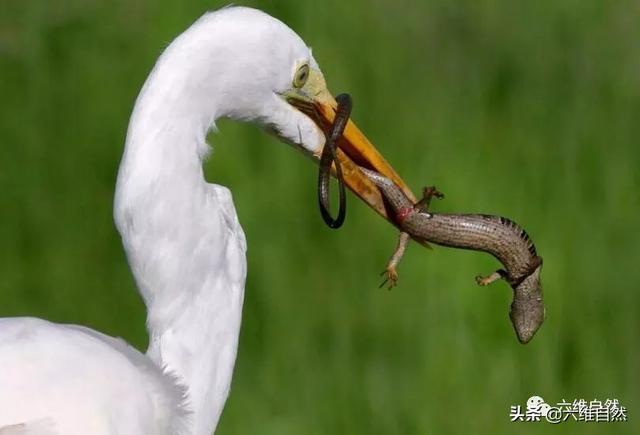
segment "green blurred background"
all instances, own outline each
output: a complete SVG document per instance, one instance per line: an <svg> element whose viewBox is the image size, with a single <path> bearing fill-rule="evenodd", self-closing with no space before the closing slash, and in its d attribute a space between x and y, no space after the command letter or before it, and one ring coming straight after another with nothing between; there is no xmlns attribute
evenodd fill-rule
<svg viewBox="0 0 640 435"><path fill-rule="evenodd" d="M307 159L253 127L220 121L220 132L210 138L216 150L206 169L209 180L231 187L248 242L249 269L241 341L232 392L220 424L219 434L439 434L638 433L640 429L640 277L639 268L640 162L640 3L632 0L449 1L329 1L247 1L288 23L311 45L333 91L353 94L355 120L414 189L433 183L448 195L435 206L442 211L475 211L509 216L528 229L546 263L543 272L548 319L533 341L525 347L517 342L507 315L511 294L505 282L478 289L472 277L495 270L497 263L486 255L438 248L429 251L412 244L400 269L400 286L392 291L378 290L379 274L394 246L397 232L351 196L347 223L339 232L326 229L319 216L315 196L316 170ZM34 1L2 0L0 28L0 316L28 315L93 327L145 349L144 307L136 291L111 218L113 188L129 115L138 90L163 47L205 11L225 5L216 1ZM508 410L536 393L549 401L616 398L629 409L627 423L510 423Z"/></svg>

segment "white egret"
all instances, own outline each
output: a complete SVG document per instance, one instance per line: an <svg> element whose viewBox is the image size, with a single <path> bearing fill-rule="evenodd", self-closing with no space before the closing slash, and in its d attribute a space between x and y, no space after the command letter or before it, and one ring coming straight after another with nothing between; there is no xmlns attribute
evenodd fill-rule
<svg viewBox="0 0 640 435"><path fill-rule="evenodd" d="M237 350L246 271L245 241L228 188L205 182L201 165L209 150L205 137L215 125L215 120L222 117L258 123L316 159L325 143L322 128L332 121L334 102L311 51L289 27L264 13L250 8L231 7L204 15L165 49L147 80L135 104L128 131L115 194L114 215L135 281L147 307L147 327L151 339L145 355L120 340L81 326L56 324L34 318L0 318L0 434L120 435L183 434L208 435L214 432L228 394ZM381 214L386 214L378 191L354 166L354 162L381 172L409 190L352 122L338 145L347 186Z"/></svg>

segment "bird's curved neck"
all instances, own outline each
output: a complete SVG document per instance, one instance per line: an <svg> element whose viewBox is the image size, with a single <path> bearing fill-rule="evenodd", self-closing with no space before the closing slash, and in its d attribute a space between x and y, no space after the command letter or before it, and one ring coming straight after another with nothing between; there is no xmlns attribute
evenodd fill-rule
<svg viewBox="0 0 640 435"><path fill-rule="evenodd" d="M161 62L151 75L138 98L130 123L125 150L119 171L114 208L114 214L134 277L148 309L147 325L150 336L149 357L187 388L187 405L191 413L194 435L209 435L213 432L227 397L237 349L245 278L244 238L234 236L233 225L237 225L231 200L225 188L207 184L203 176L202 161L208 147L204 139L212 121L201 108L190 103L188 85L167 74Z"/></svg>

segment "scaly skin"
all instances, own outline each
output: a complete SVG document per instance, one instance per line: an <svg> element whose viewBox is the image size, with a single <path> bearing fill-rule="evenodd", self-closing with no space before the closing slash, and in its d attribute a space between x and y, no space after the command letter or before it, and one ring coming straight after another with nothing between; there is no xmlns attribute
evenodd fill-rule
<svg viewBox="0 0 640 435"><path fill-rule="evenodd" d="M427 212L412 203L394 183L377 173L366 169L361 170L380 188L384 196L396 213L396 221L401 231L416 239L424 240L444 246L486 252L498 259L506 267L485 278L475 277L479 285L487 285L500 278L505 279L513 289L513 300L510 311L510 317L519 341L523 343L529 342L543 322L545 315L540 278L542 258L537 255L536 248L525 231L513 221L502 217L479 214L439 214ZM397 279L396 266L400 260L409 237L402 235L399 244L387 267L387 275L392 287ZM431 197L441 195L434 188L425 190L425 197L422 202L428 204Z"/></svg>

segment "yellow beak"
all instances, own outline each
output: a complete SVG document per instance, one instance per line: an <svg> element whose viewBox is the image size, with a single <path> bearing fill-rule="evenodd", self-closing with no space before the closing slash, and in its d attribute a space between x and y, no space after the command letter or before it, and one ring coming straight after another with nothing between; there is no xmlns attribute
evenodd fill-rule
<svg viewBox="0 0 640 435"><path fill-rule="evenodd" d="M366 177L358 168L359 166L376 171L388 178L401 188L411 201L416 202L415 197L407 185L380 153L354 123L349 119L342 137L337 141L337 154L346 186L352 191L363 201L383 217L395 225L394 218L377 186ZM298 93L288 96L289 103L296 107L312 119L325 132L330 131L336 114L337 102L327 89L322 75L318 72L312 71L307 83ZM318 161L321 154L321 150L312 156Z"/></svg>

